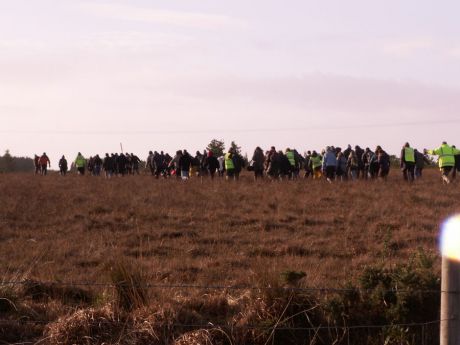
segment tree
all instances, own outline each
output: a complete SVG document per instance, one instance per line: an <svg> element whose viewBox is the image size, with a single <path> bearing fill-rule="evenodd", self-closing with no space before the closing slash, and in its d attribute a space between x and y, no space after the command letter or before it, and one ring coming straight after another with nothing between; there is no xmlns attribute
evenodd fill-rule
<svg viewBox="0 0 460 345"><path fill-rule="evenodd" d="M33 159L25 157L14 157L10 154L9 150L6 150L4 155L0 157L0 172L24 172L33 171L34 165Z"/></svg>
<svg viewBox="0 0 460 345"><path fill-rule="evenodd" d="M14 169L14 160L9 151L10 150L6 150L5 153L1 159L1 170L5 172L12 172Z"/></svg>
<svg viewBox="0 0 460 345"><path fill-rule="evenodd" d="M241 147L236 144L234 140L233 142L232 140L231 145L230 145L234 152L235 153L239 155L241 155Z"/></svg>
<svg viewBox="0 0 460 345"><path fill-rule="evenodd" d="M223 140L212 139L210 143L208 144L207 149L209 151L213 152L213 155L217 157L223 156L225 151L225 145Z"/></svg>

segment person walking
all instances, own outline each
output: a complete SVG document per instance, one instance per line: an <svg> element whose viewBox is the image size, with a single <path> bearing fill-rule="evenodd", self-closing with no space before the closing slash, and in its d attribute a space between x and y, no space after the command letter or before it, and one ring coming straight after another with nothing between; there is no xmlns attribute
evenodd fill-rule
<svg viewBox="0 0 460 345"><path fill-rule="evenodd" d="M113 176L115 168L115 163L113 157L109 156L109 155L107 152L104 157L102 165L104 172L105 178L109 179Z"/></svg>
<svg viewBox="0 0 460 345"><path fill-rule="evenodd" d="M413 148L406 142L401 151L400 159L402 172L403 172L403 177L405 181L413 182L414 181L415 159L415 152Z"/></svg>
<svg viewBox="0 0 460 345"><path fill-rule="evenodd" d="M369 147L367 147L364 152L362 156L362 161L364 168L364 179L368 179L370 176L370 169L371 161L373 154Z"/></svg>
<svg viewBox="0 0 460 345"><path fill-rule="evenodd" d="M195 155L196 156L191 156L191 160L190 171L189 173L190 177L194 177L195 176L200 177L201 175L201 167L202 155L200 151L197 151Z"/></svg>
<svg viewBox="0 0 460 345"><path fill-rule="evenodd" d="M281 164L279 154L274 146L272 146L270 150L267 154L265 162L267 174L271 179L278 179L280 175Z"/></svg>
<svg viewBox="0 0 460 345"><path fill-rule="evenodd" d="M131 155L128 153L126 153L125 156L125 168L127 175L132 175L132 166Z"/></svg>
<svg viewBox="0 0 460 345"><path fill-rule="evenodd" d="M293 167L290 162L288 158L283 152L282 150L278 150L277 158L279 162L279 179L282 180L286 178L291 180L292 175L292 171Z"/></svg>
<svg viewBox="0 0 460 345"><path fill-rule="evenodd" d="M169 165L173 158L173 157L170 156L169 153L163 153L163 151L161 151L161 155L163 156L163 166L164 168L163 173L163 177L166 178L170 177L171 175L171 169Z"/></svg>
<svg viewBox="0 0 460 345"><path fill-rule="evenodd" d="M337 179L342 181L346 181L348 177L347 172L347 164L348 162L346 157L344 153L340 149L337 156L337 162L336 171Z"/></svg>
<svg viewBox="0 0 460 345"><path fill-rule="evenodd" d="M377 174L378 178L385 180L386 180L388 175L389 175L390 169L390 156L379 146L378 145L375 151L377 167Z"/></svg>
<svg viewBox="0 0 460 345"><path fill-rule="evenodd" d="M349 143L347 147L343 152L343 153L346 159L348 160L348 158L352 150L352 148L350 144Z"/></svg>
<svg viewBox="0 0 460 345"><path fill-rule="evenodd" d="M58 166L59 164L60 174L62 176L66 176L68 169L68 163L64 155L63 155L59 161Z"/></svg>
<svg viewBox="0 0 460 345"><path fill-rule="evenodd" d="M87 161L87 170L89 174L89 175L93 175L94 163L94 159L91 155Z"/></svg>
<svg viewBox="0 0 460 345"><path fill-rule="evenodd" d="M127 166L128 162L126 157L124 153L122 152L117 156L117 160L116 160L118 176L125 176L125 175L127 171Z"/></svg>
<svg viewBox="0 0 460 345"><path fill-rule="evenodd" d="M98 154L94 157L93 162L93 175L96 176L100 176L101 171L103 162L99 155Z"/></svg>
<svg viewBox="0 0 460 345"><path fill-rule="evenodd" d="M262 179L263 177L265 158L265 156L262 149L260 147L256 147L252 157L252 166L254 174L254 180Z"/></svg>
<svg viewBox="0 0 460 345"><path fill-rule="evenodd" d="M141 162L138 156L131 153L131 160L132 168L131 168L133 176L134 174L138 175L140 174L139 170L139 166Z"/></svg>
<svg viewBox="0 0 460 345"><path fill-rule="evenodd" d="M334 179L336 173L337 161L336 155L334 151L331 147L327 147L326 150L325 154L323 158L323 171L325 172L327 181L331 184Z"/></svg>
<svg viewBox="0 0 460 345"><path fill-rule="evenodd" d="M322 156L320 155L314 150L311 155L310 162L311 169L313 173L313 179L318 179L322 178Z"/></svg>
<svg viewBox="0 0 460 345"><path fill-rule="evenodd" d="M438 164L441 171L443 183L448 184L451 182L450 176L453 171L455 167L455 155L460 155L460 150L457 149L449 145L444 141L440 147L436 149L428 150L424 149L424 153L427 153L431 155L438 155Z"/></svg>
<svg viewBox="0 0 460 345"><path fill-rule="evenodd" d="M226 178L227 180L234 179L235 173L235 168L233 160L234 153L232 148L230 148L228 152L225 154L224 159L225 168L226 174Z"/></svg>
<svg viewBox="0 0 460 345"><path fill-rule="evenodd" d="M363 156L365 152L359 145L356 145L355 148L355 153L357 157L358 163L357 178L365 179L366 178L365 165L363 161Z"/></svg>
<svg viewBox="0 0 460 345"><path fill-rule="evenodd" d="M289 148L288 147L285 151L285 155L287 159L289 162L289 167L288 178L291 179L295 178L295 172L297 167L297 163L298 161L294 152L294 151Z"/></svg>
<svg viewBox="0 0 460 345"><path fill-rule="evenodd" d="M207 171L212 180L214 179L216 171L219 169L219 163L217 159L214 155L212 151L207 151L207 156L204 161L203 166ZM207 172L206 174L203 175L207 175Z"/></svg>
<svg viewBox="0 0 460 345"><path fill-rule="evenodd" d="M192 162L192 158L188 152L186 151L188 150L183 150L183 153L179 159L179 163L178 161L180 171L180 175L181 177L184 181L189 179L190 175L190 170Z"/></svg>
<svg viewBox="0 0 460 345"><path fill-rule="evenodd" d="M146 164L145 168L150 170L152 176L156 175L155 174L154 154L151 150L150 150L148 155L146 159Z"/></svg>
<svg viewBox="0 0 460 345"><path fill-rule="evenodd" d="M50 161L48 157L45 152L44 152L42 156L39 158L39 162L40 171L41 175L47 175L47 168L50 167Z"/></svg>
<svg viewBox="0 0 460 345"><path fill-rule="evenodd" d="M311 151L307 151L304 158L304 178L308 178L313 175L313 173L311 165Z"/></svg>
<svg viewBox="0 0 460 345"><path fill-rule="evenodd" d="M203 176L202 165L203 160L205 156L199 151L197 149L195 156L196 157L192 157L192 164L190 170L190 176L195 176L199 177Z"/></svg>
<svg viewBox="0 0 460 345"><path fill-rule="evenodd" d="M453 174L454 179L460 171L460 154L456 154L455 157L455 166ZM453 145L452 147L455 149L456 149L456 146Z"/></svg>
<svg viewBox="0 0 460 345"><path fill-rule="evenodd" d="M219 163L219 168L218 173L219 177L224 177L225 171L225 157L226 156L222 155L217 158Z"/></svg>
<svg viewBox="0 0 460 345"><path fill-rule="evenodd" d="M40 172L40 166L39 161L40 157L39 156L35 154L34 157L34 163L35 171L35 175L38 175Z"/></svg>
<svg viewBox="0 0 460 345"><path fill-rule="evenodd" d="M370 151L369 156L369 176L371 179L375 179L379 177L379 173L380 165L378 161L378 151L382 150L383 151L379 145L378 145L375 150L374 152Z"/></svg>
<svg viewBox="0 0 460 345"><path fill-rule="evenodd" d="M177 179L180 179L181 177L180 165L179 164L180 160L183 155L183 153L181 150L177 150L175 155L169 163L169 165L168 165L173 172Z"/></svg>
<svg viewBox="0 0 460 345"><path fill-rule="evenodd" d="M155 178L158 179L162 175L164 168L164 154L163 156L159 153L156 150L153 155L153 165Z"/></svg>
<svg viewBox="0 0 460 345"><path fill-rule="evenodd" d="M82 175L82 177L85 173L86 164L86 160L83 155L79 152L78 153L74 163L79 175Z"/></svg>
<svg viewBox="0 0 460 345"><path fill-rule="evenodd" d="M239 153L234 151L233 154L232 158L234 167L234 176L235 180L239 180L240 174L243 169L245 166L245 162L243 157Z"/></svg>
<svg viewBox="0 0 460 345"><path fill-rule="evenodd" d="M293 171L293 175L294 179L298 179L300 176L300 172L305 162L304 157L295 149L293 149L295 161L296 164Z"/></svg>
<svg viewBox="0 0 460 345"><path fill-rule="evenodd" d="M359 170L359 163L358 158L355 151L353 150L351 150L348 157L347 165L347 169L349 173L352 180L357 180L359 176L358 174Z"/></svg>
<svg viewBox="0 0 460 345"><path fill-rule="evenodd" d="M414 173L415 179L419 179L422 178L423 171L426 164L430 165L431 163L425 155L421 152L416 149L414 149L415 159L415 169Z"/></svg>

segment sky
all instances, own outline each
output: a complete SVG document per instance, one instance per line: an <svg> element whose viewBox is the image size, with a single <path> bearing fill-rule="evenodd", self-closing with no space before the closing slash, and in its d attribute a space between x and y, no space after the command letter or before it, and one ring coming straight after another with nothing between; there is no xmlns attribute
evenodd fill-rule
<svg viewBox="0 0 460 345"><path fill-rule="evenodd" d="M390 153L397 153L406 141L419 148L438 146L443 140L460 145L460 26L458 22L460 2L425 0L321 0L250 0L167 0L120 0L116 1L88 0L0 0L0 152L9 149L13 155L24 156L47 152L55 168L62 153L73 159L79 150L86 156L121 151L134 152L143 157L151 150L174 152L178 149L201 150L214 138L223 140L228 144L233 140L250 155L255 147L297 148L301 153L308 149L320 149L326 145L344 146L348 144L374 147L379 144Z"/></svg>

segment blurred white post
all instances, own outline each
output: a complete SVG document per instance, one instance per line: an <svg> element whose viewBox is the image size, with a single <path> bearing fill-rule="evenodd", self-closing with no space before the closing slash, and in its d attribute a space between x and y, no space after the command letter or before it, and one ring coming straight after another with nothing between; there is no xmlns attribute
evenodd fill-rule
<svg viewBox="0 0 460 345"><path fill-rule="evenodd" d="M460 345L460 262L450 259L447 257L443 256L442 261L442 272L441 295L441 313L440 317L441 321L440 328L440 345Z"/></svg>

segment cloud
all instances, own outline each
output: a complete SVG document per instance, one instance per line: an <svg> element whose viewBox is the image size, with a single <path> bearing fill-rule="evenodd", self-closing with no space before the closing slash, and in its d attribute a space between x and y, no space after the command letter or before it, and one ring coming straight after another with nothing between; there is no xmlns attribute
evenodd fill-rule
<svg viewBox="0 0 460 345"><path fill-rule="evenodd" d="M384 45L383 50L386 54L398 57L405 58L410 57L422 50L426 50L434 47L434 42L432 38L426 37L419 37L421 38L416 38L391 42Z"/></svg>
<svg viewBox="0 0 460 345"><path fill-rule="evenodd" d="M204 13L176 11L143 7L139 7L130 5L102 3L83 3L78 6L92 15L127 21L143 22L147 22L170 25L185 27L202 28L231 27L241 28L246 26L241 20L227 16Z"/></svg>
<svg viewBox="0 0 460 345"><path fill-rule="evenodd" d="M456 58L460 58L460 47L456 47L450 50L448 55L451 57Z"/></svg>
<svg viewBox="0 0 460 345"><path fill-rule="evenodd" d="M154 32L126 31L110 31L108 32L100 32L92 34L82 39L78 43L84 48L92 48L121 49L125 51L153 51L159 48L174 48L187 46L194 42L194 40L192 36L169 33Z"/></svg>
<svg viewBox="0 0 460 345"><path fill-rule="evenodd" d="M360 78L336 75L310 74L298 78L292 77L265 79L256 79L229 77L214 80L202 81L195 84L183 83L185 92L189 95L204 99L225 100L229 102L242 101L248 103L283 105L288 109L296 108L307 111L330 112L348 114L353 114L359 117L378 116L385 115L388 119L395 120L399 114L411 114L409 120L417 119L421 116L429 116L434 120L441 116L453 118L457 118L460 110L460 89L424 84L419 82Z"/></svg>
<svg viewBox="0 0 460 345"><path fill-rule="evenodd" d="M2 57L6 57L7 53L17 52L21 52L22 54L29 53L34 53L44 51L47 46L45 42L40 40L24 39L0 39L0 49L2 52Z"/></svg>

